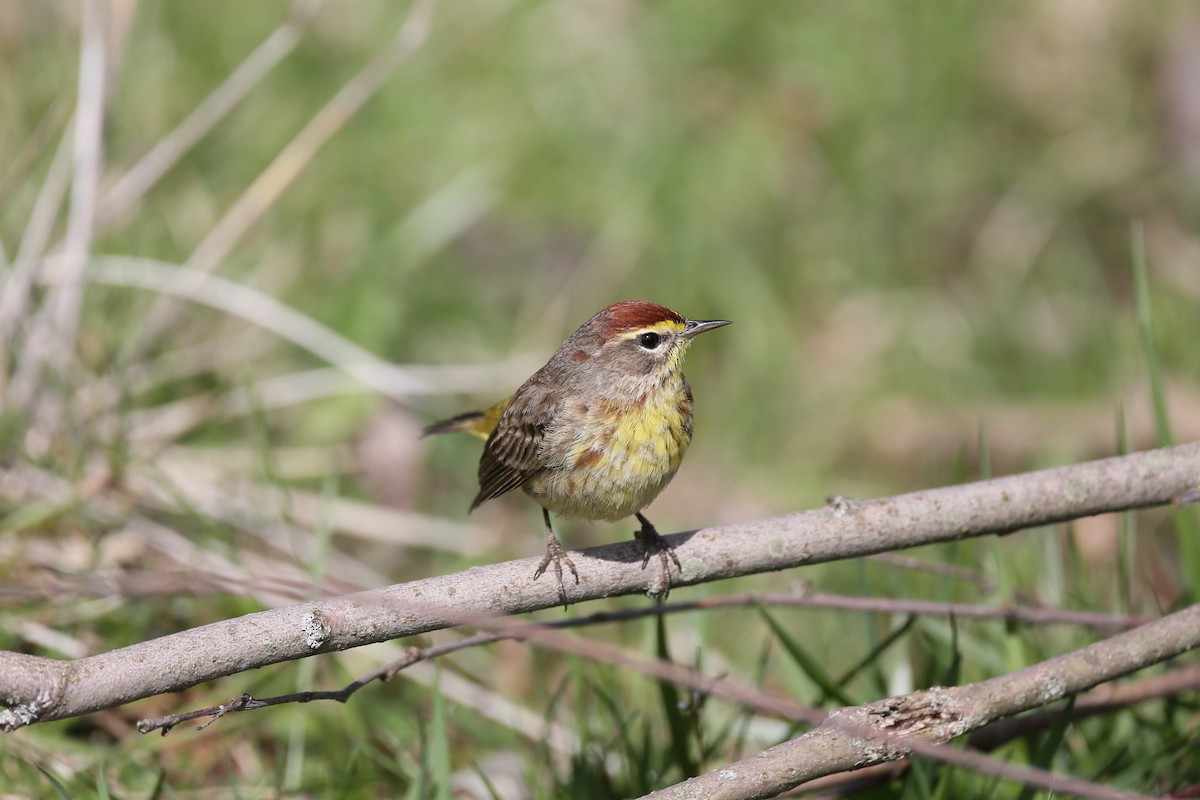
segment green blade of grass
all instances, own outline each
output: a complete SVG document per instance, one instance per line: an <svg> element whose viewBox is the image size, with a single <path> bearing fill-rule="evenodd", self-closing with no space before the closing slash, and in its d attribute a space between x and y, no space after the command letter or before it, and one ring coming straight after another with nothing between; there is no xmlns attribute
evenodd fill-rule
<svg viewBox="0 0 1200 800"><path fill-rule="evenodd" d="M1064 738L1071 721L1071 716L1075 703L1075 696L1071 696L1066 705L1046 735L1042 743L1033 754L1030 765L1044 770L1049 769L1054 756L1063 743ZM1016 800L1033 800L1037 793L1042 790L1026 785L1022 789Z"/></svg>
<svg viewBox="0 0 1200 800"><path fill-rule="evenodd" d="M51 773L39 765L38 769L46 778L50 783L58 797L64 800L70 800L71 796L65 786Z"/></svg>
<svg viewBox="0 0 1200 800"><path fill-rule="evenodd" d="M956 617L952 613L949 617L951 633L951 659L942 678L942 684L952 686L957 685L961 678L962 655L959 645L959 630Z"/></svg>
<svg viewBox="0 0 1200 800"><path fill-rule="evenodd" d="M97 800L108 800L111 796L107 783L105 768L102 760L97 766Z"/></svg>
<svg viewBox="0 0 1200 800"><path fill-rule="evenodd" d="M0 519L0 535L8 535L46 527L59 518L66 515L79 506L80 498L73 496L61 501L36 501L28 503Z"/></svg>
<svg viewBox="0 0 1200 800"><path fill-rule="evenodd" d="M671 737L671 747L672 759L685 778L697 774L697 763L691 756L689 744L689 733L690 727L684 715L680 692L676 685L666 680L659 680L660 696ZM666 634L665 615L657 615L656 620L656 646L657 656L664 661L671 661Z"/></svg>
<svg viewBox="0 0 1200 800"><path fill-rule="evenodd" d="M912 629L917 620L917 615L908 615L903 623L887 635L878 643L861 659L854 665L844 672L837 680L837 687L844 687L865 668L878 663L882 655L894 644ZM880 692L886 691L886 681L882 679L881 673L881 682L878 688ZM824 702L824 696L817 703Z"/></svg>
<svg viewBox="0 0 1200 800"><path fill-rule="evenodd" d="M315 534L315 553L308 566L312 582L310 597L318 597L320 584L324 577L332 535L328 512L332 499L336 496L334 476L327 476L323 485L321 513ZM296 791L302 784L305 763L307 738L306 717L309 712L298 706L293 709L294 722L289 728L287 753L285 765L285 786ZM317 660L307 659L299 663L296 676L297 690L302 691L315 683ZM275 483L280 488L286 490L280 482Z"/></svg>
<svg viewBox="0 0 1200 800"><path fill-rule="evenodd" d="M852 706L856 704L803 647L779 625L776 619L761 605L756 603L756 607L760 615L776 635L798 667L815 683L822 693L822 699L831 698L845 706Z"/></svg>
<svg viewBox="0 0 1200 800"><path fill-rule="evenodd" d="M482 767L477 762L472 762L471 769L480 779L491 800L504 800L495 787Z"/></svg>
<svg viewBox="0 0 1200 800"><path fill-rule="evenodd" d="M887 685L887 678L879 661L875 659L864 660L855 665L859 669L870 669L870 678L880 692L884 691ZM872 615L863 615L862 622L864 627L866 642L869 651L873 652L877 650L879 643L876 633L877 621ZM860 559L857 563L857 573L859 592L862 596L869 596L872 592L872 585L869 578L868 562ZM838 682L838 687L845 687L849 680L853 678L853 673L846 673ZM819 703L824 702L827 697L821 696Z"/></svg>
<svg viewBox="0 0 1200 800"><path fill-rule="evenodd" d="M1131 234L1133 282L1139 337L1149 380L1156 435L1159 446L1169 446L1173 439L1167 407L1160 365L1154 343L1152 317L1145 249L1144 226L1139 220L1132 224Z"/></svg>
<svg viewBox="0 0 1200 800"><path fill-rule="evenodd" d="M427 746L427 757L432 780L436 788L434 796L437 800L451 800L450 784L452 771L449 739L448 712L444 697L440 689L440 668L435 671L435 680L433 686L430 731Z"/></svg>
<svg viewBox="0 0 1200 800"><path fill-rule="evenodd" d="M961 791L955 791L956 789L961 790L956 781L956 771L952 768L944 765L938 772L939 778L936 786L932 794L932 800L946 800L946 798L960 796Z"/></svg>
<svg viewBox="0 0 1200 800"><path fill-rule="evenodd" d="M931 782L939 767L936 765L917 760L913 760L910 765L909 774L903 785L903 790L899 800L931 800L934 791Z"/></svg>
<svg viewBox="0 0 1200 800"><path fill-rule="evenodd" d="M166 773L164 769L159 769L156 774L155 783L150 792L146 797L146 800L158 800L163 794L165 787Z"/></svg>
<svg viewBox="0 0 1200 800"><path fill-rule="evenodd" d="M629 712L622 697L616 695L602 684L589 680L582 685L581 697L586 696L589 705L578 714L579 719L599 720L601 716L595 709L590 708L591 699L597 701L608 715L610 721L600 722L598 726L582 725L586 733L581 734L579 759L585 758L584 753L605 752L619 754L625 765L625 773L628 784L639 794L651 791L656 782L651 777L657 766L655 745L661 738L653 734L649 721L638 711ZM610 726L614 731L610 737L592 735L593 726L606 731ZM589 765L601 771L605 769L603 764ZM578 780L581 770L577 768L573 777ZM619 750L612 749L619 744Z"/></svg>
<svg viewBox="0 0 1200 800"><path fill-rule="evenodd" d="M1134 577L1136 573L1136 563L1135 516L1133 511L1124 511L1119 513L1119 541L1117 569L1118 590L1117 594L1118 608L1121 613L1131 613L1134 606L1133 593ZM1117 409L1116 432L1118 455L1126 455L1129 451L1128 433L1124 407L1119 405Z"/></svg>
<svg viewBox="0 0 1200 800"><path fill-rule="evenodd" d="M1153 321L1145 247L1144 225L1136 220L1131 227L1132 267L1138 331L1149 382L1157 441L1160 446L1170 446L1174 441L1166 399L1161 367L1154 342ZM1200 594L1200 526L1192 509L1173 509L1171 516L1175 531L1183 578L1193 598Z"/></svg>

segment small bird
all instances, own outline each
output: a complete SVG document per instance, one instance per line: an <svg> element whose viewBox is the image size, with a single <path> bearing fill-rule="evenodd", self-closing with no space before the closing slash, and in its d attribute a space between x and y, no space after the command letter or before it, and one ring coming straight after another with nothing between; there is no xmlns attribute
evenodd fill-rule
<svg viewBox="0 0 1200 800"><path fill-rule="evenodd" d="M670 590L669 557L681 572L678 556L641 512L672 479L692 438L693 396L681 368L684 355L695 335L729 324L728 320L689 320L665 306L645 301L624 301L606 307L581 325L546 363L510 397L482 411L468 412L426 427L423 435L465 431L486 441L478 470L480 489L470 509L519 487L542 506L547 552L533 575L537 580L552 564L563 604L568 603L562 574L564 563L579 584L578 571L551 527L550 511L563 517L611 521L634 515L642 525L634 535L644 548L643 570L653 554L660 558L662 594Z"/></svg>

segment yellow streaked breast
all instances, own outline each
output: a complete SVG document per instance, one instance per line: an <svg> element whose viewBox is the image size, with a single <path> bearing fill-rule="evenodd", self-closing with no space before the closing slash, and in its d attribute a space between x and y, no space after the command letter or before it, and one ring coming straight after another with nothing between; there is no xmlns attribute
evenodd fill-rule
<svg viewBox="0 0 1200 800"><path fill-rule="evenodd" d="M564 453L562 458L548 460L549 469L531 481L525 489L533 498L553 512L562 516L613 521L629 516L646 507L673 478L691 441L692 413L690 393L682 380L678 386L653 392L640 404L622 409L615 401L604 399L590 403L584 412L548 435L544 450L548 453Z"/></svg>

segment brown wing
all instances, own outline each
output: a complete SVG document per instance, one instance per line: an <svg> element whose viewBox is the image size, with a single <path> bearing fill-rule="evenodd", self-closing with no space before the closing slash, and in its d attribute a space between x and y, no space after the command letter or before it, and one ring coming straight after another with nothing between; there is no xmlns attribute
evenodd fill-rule
<svg viewBox="0 0 1200 800"><path fill-rule="evenodd" d="M559 405L556 396L549 396L542 392L517 392L488 440L480 460L479 473L480 490L471 506L472 510L484 501L494 498L519 487L541 472L544 467L539 456L541 443Z"/></svg>

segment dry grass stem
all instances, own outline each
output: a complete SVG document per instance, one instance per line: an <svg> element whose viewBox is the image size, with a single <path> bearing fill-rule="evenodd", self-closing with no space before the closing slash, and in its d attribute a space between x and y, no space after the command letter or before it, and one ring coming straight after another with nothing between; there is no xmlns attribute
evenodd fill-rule
<svg viewBox="0 0 1200 800"><path fill-rule="evenodd" d="M219 267L236 245L259 220L332 137L353 117L395 71L425 42L431 26L436 0L414 0L392 43L353 76L285 147L229 208L203 239L186 262L189 272L180 276L185 289ZM127 361L136 360L172 326L177 300L163 296L150 309L135 341L126 353Z"/></svg>
<svg viewBox="0 0 1200 800"><path fill-rule="evenodd" d="M28 321L31 296L35 275L59 214L71 177L71 127L63 135L38 194L23 234L14 262L0 283L0 339L11 343ZM9 387L8 401L17 406L25 406L32 395L32 384L22 387L22 380L14 380ZM12 347L6 347L0 353L5 362L0 364L0 380L8 376Z"/></svg>
<svg viewBox="0 0 1200 800"><path fill-rule="evenodd" d="M159 471L156 475L139 474L131 475L127 489L148 507L181 511L189 506L217 518L242 519L244 526L253 528L271 518L285 517L310 530L326 526L332 532L399 547L417 547L469 555L477 553L493 545L488 531L476 525L457 523L346 498L330 497L300 490L285 490L278 487L246 480L230 479L224 474L198 464L167 460L157 465Z"/></svg>
<svg viewBox="0 0 1200 800"><path fill-rule="evenodd" d="M48 302L54 309L51 328L33 333L54 340L57 346L49 351L55 368L61 373L66 373L69 362L64 360L74 350L79 329L84 285L82 278L90 253L94 231L98 190L103 167L103 123L105 104L107 68L107 46L105 32L108 16L108 0L84 0L77 105L75 114L71 200L61 260L64 282L51 291Z"/></svg>
<svg viewBox="0 0 1200 800"><path fill-rule="evenodd" d="M296 46L320 4L320 0L294 0L287 19L266 39L208 96L174 129L162 137L149 152L105 192L100 203L97 226L105 229L121 221L147 192L206 135L227 117Z"/></svg>
<svg viewBox="0 0 1200 800"><path fill-rule="evenodd" d="M208 306L253 323L326 361L375 391L392 398L407 398L420 395L495 390L526 364L524 360L474 367L405 367L389 363L273 297L229 280L150 259L114 256L93 259L86 280L100 284L146 289ZM43 279L49 283L57 283L61 276L55 270ZM191 276L181 281L181 275Z"/></svg>

